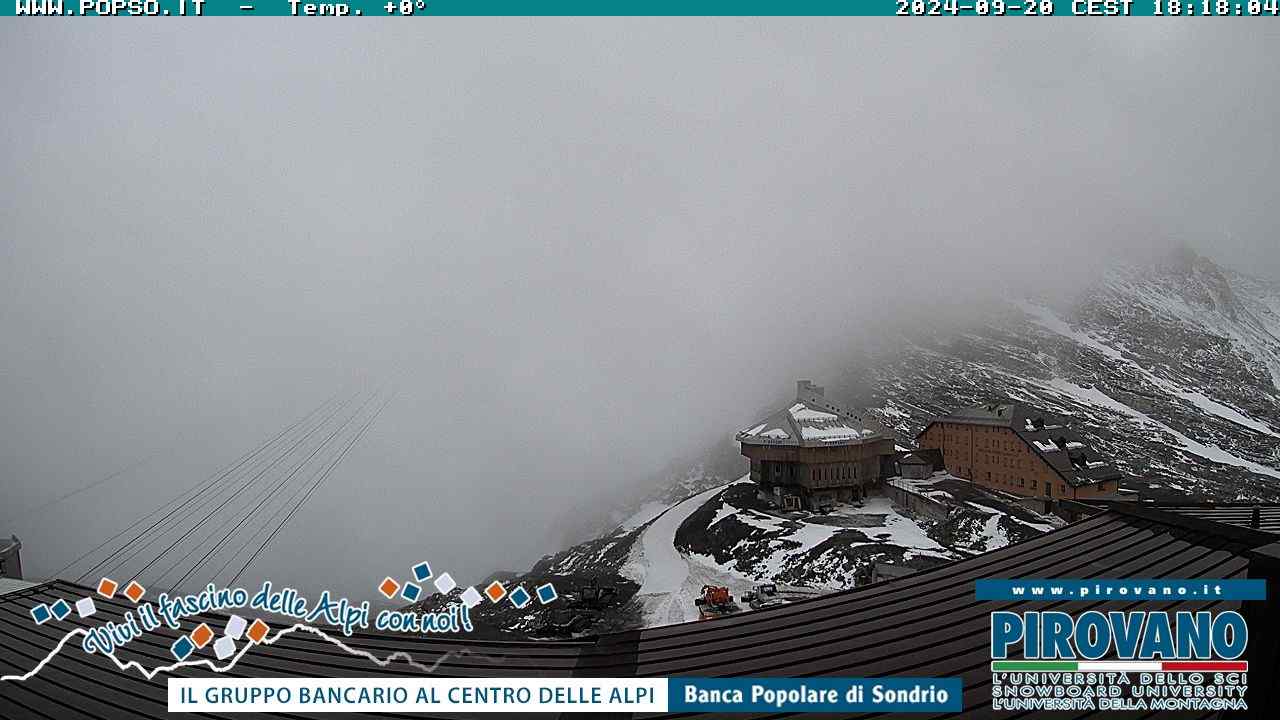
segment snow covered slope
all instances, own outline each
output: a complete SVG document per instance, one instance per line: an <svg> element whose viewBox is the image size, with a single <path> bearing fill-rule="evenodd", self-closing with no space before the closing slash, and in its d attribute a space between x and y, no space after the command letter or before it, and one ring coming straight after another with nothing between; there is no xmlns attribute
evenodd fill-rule
<svg viewBox="0 0 1280 720"><path fill-rule="evenodd" d="M787 597L811 596L870 582L877 563L916 571L1032 537L1055 528L1058 521L1031 513L1002 498L942 473L927 481L915 481L917 492L930 492L951 509L944 519L912 516L879 495L857 504L839 506L830 514L775 510L758 497L755 484L744 478L699 492L675 503L637 527L629 520L607 535L543 559L528 573L508 580L529 587L551 581L568 597L585 582L598 582L619 589L617 600L604 609L582 610L564 602L565 612L586 618L571 634L674 624L699 619L695 602L705 585L727 586L739 600L758 583L776 583ZM518 611L504 603L495 607L485 603L472 612L476 626L515 635L545 635L546 622L557 607L530 606Z"/></svg>
<svg viewBox="0 0 1280 720"><path fill-rule="evenodd" d="M977 402L1007 396L1075 417L1077 427L1131 477L1126 483L1150 496L1199 500L1280 499L1280 290L1274 285L1223 270L1206 259L1183 250L1153 266L1118 266L1091 288L1083 288L1078 301L1068 307L1051 307L1036 301L1012 298L1005 312L962 335L909 338L899 353L852 367L844 390L876 408L873 412L908 442L931 416Z"/></svg>

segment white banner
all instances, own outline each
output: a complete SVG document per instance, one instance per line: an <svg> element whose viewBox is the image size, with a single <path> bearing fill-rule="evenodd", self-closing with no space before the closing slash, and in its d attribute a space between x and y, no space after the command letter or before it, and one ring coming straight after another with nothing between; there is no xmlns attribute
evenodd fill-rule
<svg viewBox="0 0 1280 720"><path fill-rule="evenodd" d="M667 712L667 679L607 678L473 678L315 678L169 678L168 683L168 711L173 712L438 712L447 711L470 712Z"/></svg>

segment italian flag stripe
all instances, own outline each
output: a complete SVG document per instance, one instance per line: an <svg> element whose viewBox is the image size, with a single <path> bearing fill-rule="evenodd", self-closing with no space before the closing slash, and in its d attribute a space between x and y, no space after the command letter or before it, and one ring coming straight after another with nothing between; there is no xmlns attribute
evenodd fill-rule
<svg viewBox="0 0 1280 720"><path fill-rule="evenodd" d="M992 661L991 671L1052 671L1075 672L1165 672L1175 671L1198 672L1248 672L1248 661L1043 661L1009 660L1007 661Z"/></svg>

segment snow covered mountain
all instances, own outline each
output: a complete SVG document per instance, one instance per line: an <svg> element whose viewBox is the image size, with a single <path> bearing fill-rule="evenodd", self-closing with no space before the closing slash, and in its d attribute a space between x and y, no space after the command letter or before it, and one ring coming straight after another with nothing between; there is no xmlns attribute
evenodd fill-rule
<svg viewBox="0 0 1280 720"><path fill-rule="evenodd" d="M929 418L966 405L1003 398L1017 399L1072 418L1077 429L1126 474L1124 485L1145 497L1186 500L1280 500L1280 286L1227 270L1183 249L1154 264L1117 266L1065 306L1037 298L1013 298L966 330L917 333L894 340L891 351L848 360L845 377L825 379L831 393L868 409L908 447ZM1056 523L957 480L936 476L926 492L946 497L950 508L945 520L910 515L880 496L825 516L780 512L757 500L751 484L738 479L746 466L733 443L725 441L670 476L626 513L615 512L600 537L547 557L515 580L529 587L551 580L565 593L590 580L618 590L612 602L585 608L580 598L545 608L480 607L477 624L503 634L574 634L685 621L698 617L693 601L703 584L727 585L737 597L761 580L802 592L825 592L866 582L877 564L922 568L1050 531Z"/></svg>
<svg viewBox="0 0 1280 720"><path fill-rule="evenodd" d="M929 416L972 403L1002 397L1018 399L1073 417L1077 427L1129 477L1124 484L1150 497L1203 500L1280 499L1280 287L1219 268L1209 260L1184 250L1152 266L1118 266L1066 308L1052 308L1029 299L1012 302L999 316L961 336L912 339L890 359L867 364L854 392L906 441L912 438Z"/></svg>
<svg viewBox="0 0 1280 720"><path fill-rule="evenodd" d="M496 637L519 636L560 637L694 621L700 617L696 601L705 585L726 586L738 600L760 583L777 583L783 601L867 584L877 571L911 572L980 553L1047 532L1062 524L1058 519L1032 513L999 493L988 493L940 472L928 481L914 481L917 492L931 494L944 509L934 517L909 514L881 495L853 505L840 504L829 514L778 510L758 499L755 484L744 478L707 489L664 507L648 505L608 534L543 559L528 572L503 580L530 588L552 581L564 596L557 604L517 608L509 603L484 603L471 612L480 633ZM615 593L606 603L584 603L584 588L604 586ZM437 610L444 598L435 595L422 603L422 609Z"/></svg>

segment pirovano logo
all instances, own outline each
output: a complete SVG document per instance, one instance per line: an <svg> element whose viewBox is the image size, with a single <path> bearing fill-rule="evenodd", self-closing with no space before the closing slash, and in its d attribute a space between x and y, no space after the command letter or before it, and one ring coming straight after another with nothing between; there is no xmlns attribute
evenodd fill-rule
<svg viewBox="0 0 1280 720"><path fill-rule="evenodd" d="M1248 622L1237 610L1215 608L1199 610L1101 610L1002 610L990 612L992 709L1011 711L1212 711L1247 710L1248 662L1244 659L1249 640ZM1120 580L1116 581L1020 580L1012 581L979 581L978 599L1060 600L1087 598L1159 599L1229 601L1259 600L1265 598L1265 586L1261 580L1213 581Z"/></svg>

